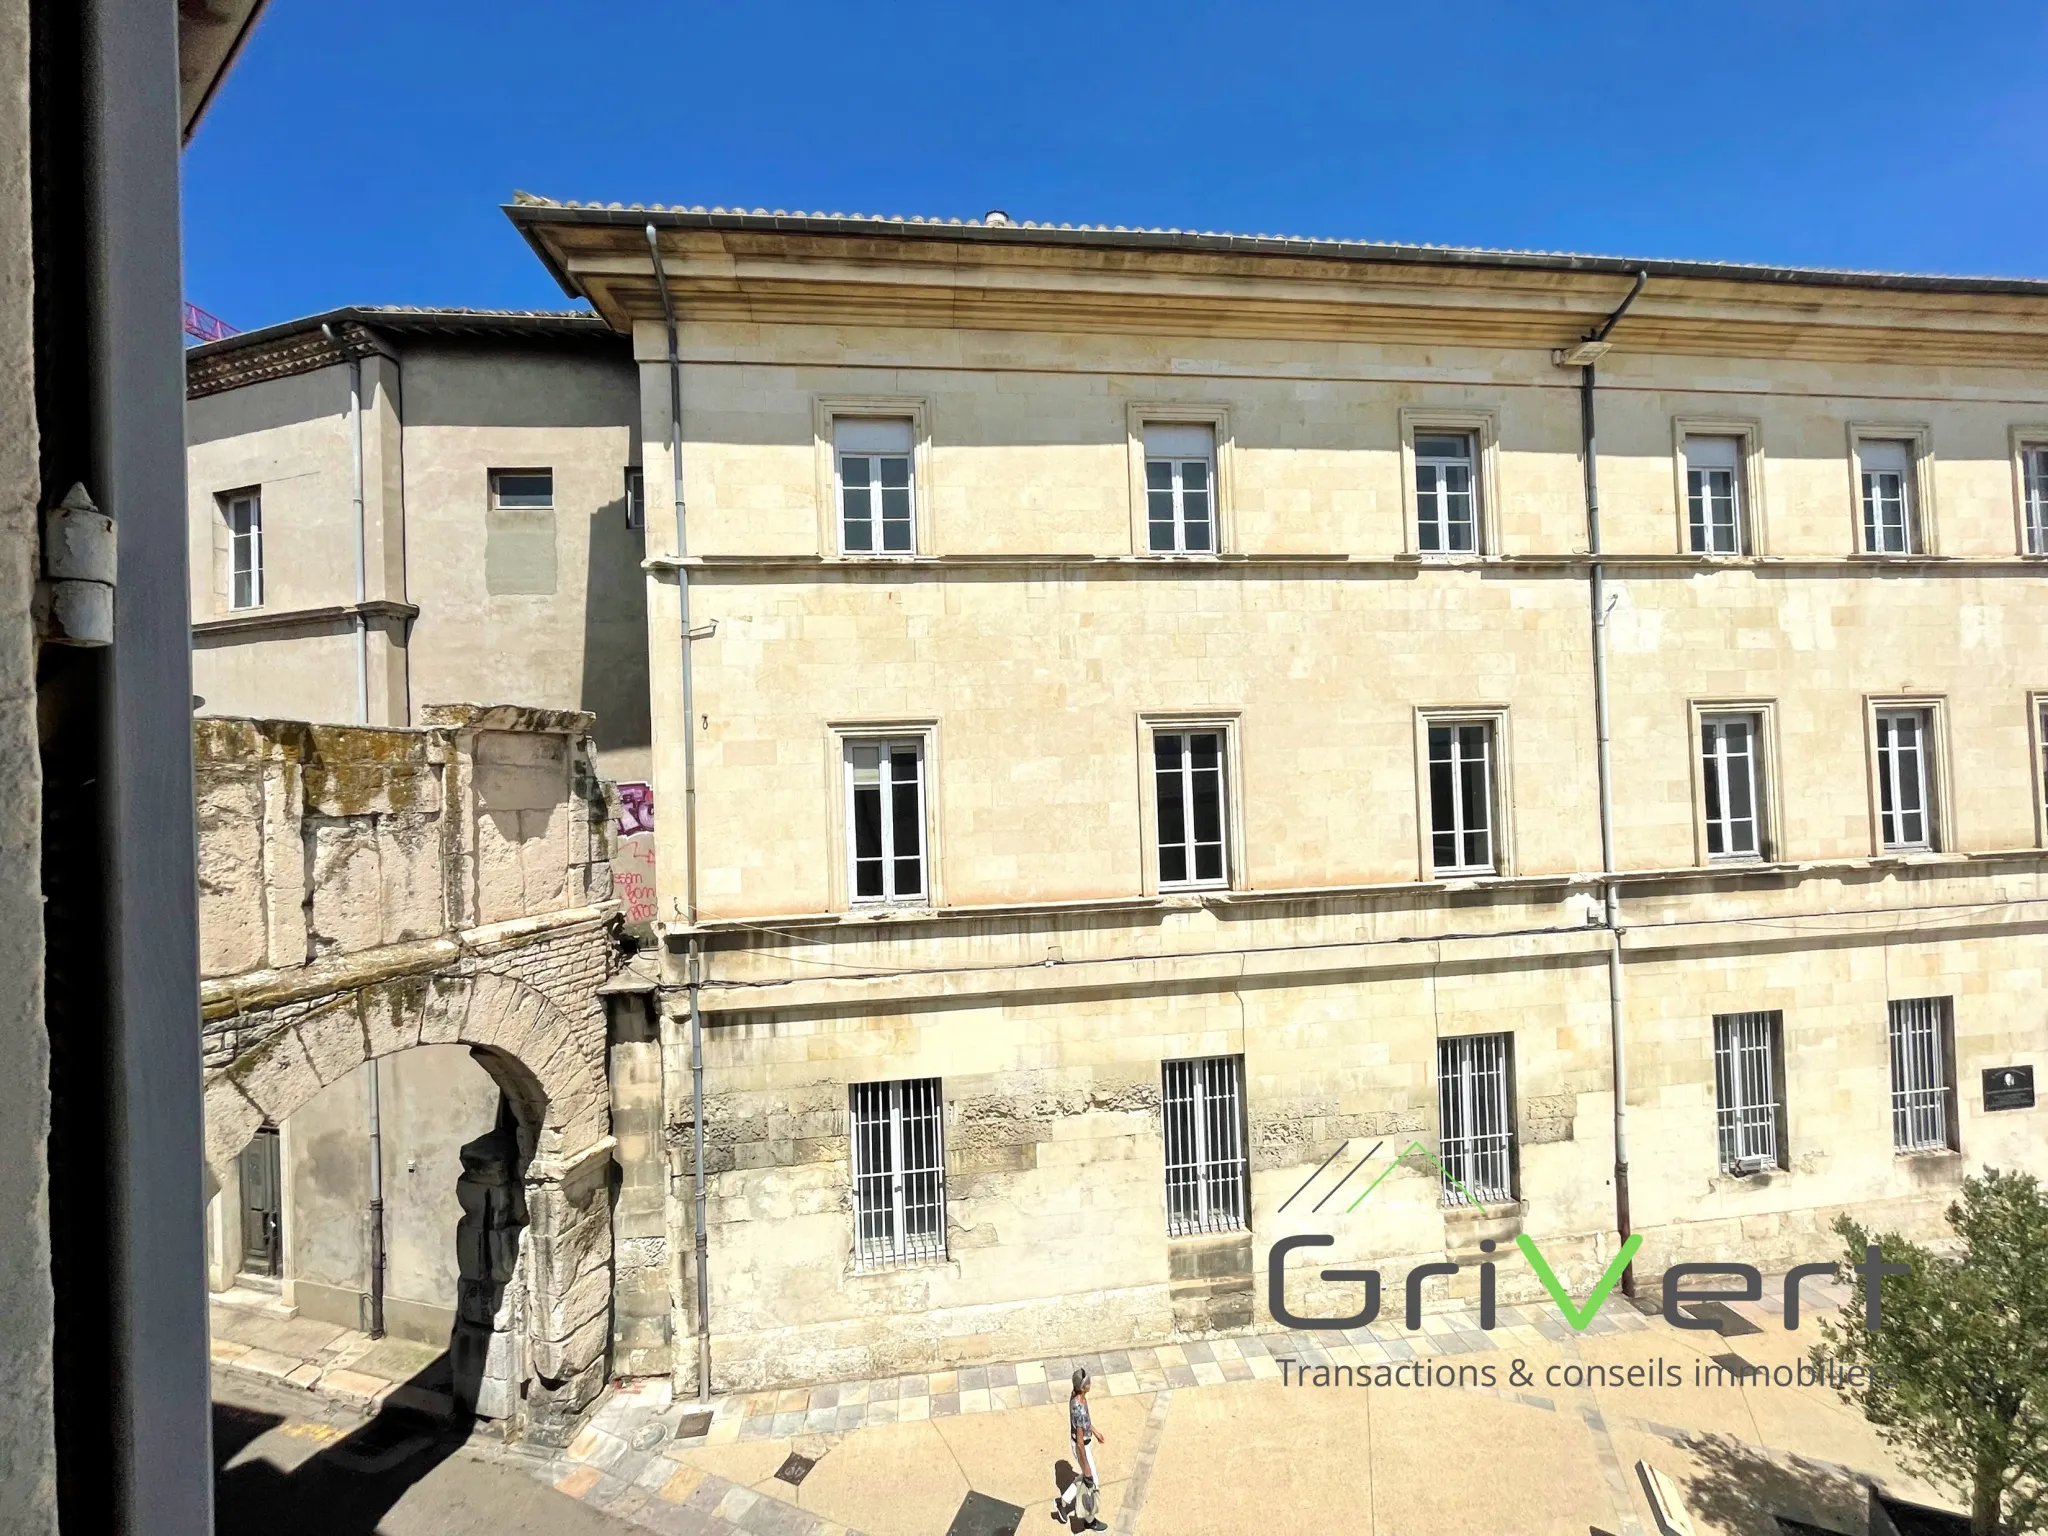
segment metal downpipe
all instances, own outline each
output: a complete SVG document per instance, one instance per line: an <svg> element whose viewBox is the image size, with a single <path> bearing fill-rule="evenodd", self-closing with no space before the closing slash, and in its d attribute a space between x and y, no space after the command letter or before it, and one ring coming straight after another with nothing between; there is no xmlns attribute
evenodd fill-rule
<svg viewBox="0 0 2048 1536"><path fill-rule="evenodd" d="M360 724L369 725L367 620L362 608L367 599L365 463L361 406L361 359L351 354L347 362L349 382L349 425L352 461L354 557L354 620L357 717ZM340 339L330 323L320 327L331 343L341 346Z"/></svg>
<svg viewBox="0 0 2048 1536"><path fill-rule="evenodd" d="M697 920L695 728L692 652L694 639L691 612L681 448L682 434L682 401L677 319L654 226L650 222L644 229L664 314L669 385L669 428L676 567L679 594L681 687L683 714L684 816L684 869L682 911L685 926L694 930ZM705 1401L710 1393L711 1366L708 1275L707 1186L704 1159L704 1074L701 1013L699 1005L700 951L696 936L689 939L687 1000L691 1043L693 1223L698 1398Z"/></svg>

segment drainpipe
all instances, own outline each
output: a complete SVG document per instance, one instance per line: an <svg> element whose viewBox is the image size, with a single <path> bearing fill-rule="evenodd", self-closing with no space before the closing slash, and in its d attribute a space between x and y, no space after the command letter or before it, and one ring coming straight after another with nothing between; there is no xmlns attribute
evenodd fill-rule
<svg viewBox="0 0 2048 1536"><path fill-rule="evenodd" d="M1632 1233L1628 1139L1627 1048L1620 912L1613 820L1607 630L1610 602L1606 590L1598 483L1596 413L1596 365L1609 348L1608 337L1644 287L1648 273L1638 271L1633 285L1618 307L1577 346L1553 354L1560 366L1579 366L1583 466L1588 531L1596 744L1596 772L1602 868L1602 917L1609 939L1607 958L1614 1113L1616 1227L1620 1242L1625 1245ZM1634 1297L1633 1264L1624 1269L1621 1285L1625 1294Z"/></svg>
<svg viewBox="0 0 2048 1536"><path fill-rule="evenodd" d="M685 926L694 930L697 922L696 787L694 737L697 722L694 706L690 590L681 450L682 402L677 319L654 226L650 222L644 229L664 313L669 387L669 429L676 568L679 595L683 770L684 781L683 832L684 858L682 912ZM691 1043L693 1182L693 1251L695 1280L698 1399L709 1398L711 1361L708 1309L708 1248L704 1121L704 1075L700 989L700 945L694 934L689 941L687 994Z"/></svg>
<svg viewBox="0 0 2048 1536"><path fill-rule="evenodd" d="M364 462L361 403L361 359L351 354L348 359L349 383L349 408L352 461L355 599L355 661L358 723L369 724L367 626L363 608L367 595ZM332 324L323 324L322 331L337 347L341 344Z"/></svg>
<svg viewBox="0 0 2048 1536"><path fill-rule="evenodd" d="M367 1092L370 1190L369 1209L370 1271L370 1337L377 1340L385 1336L385 1281L386 1264L379 1061L373 1057L367 1064Z"/></svg>

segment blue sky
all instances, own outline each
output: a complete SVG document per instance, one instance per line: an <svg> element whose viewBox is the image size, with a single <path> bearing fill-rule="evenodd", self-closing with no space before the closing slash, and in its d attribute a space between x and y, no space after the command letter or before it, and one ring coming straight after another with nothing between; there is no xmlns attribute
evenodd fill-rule
<svg viewBox="0 0 2048 1536"><path fill-rule="evenodd" d="M186 294L243 330L348 302L558 307L567 302L497 210L516 187L563 198L971 217L998 206L1017 218L1956 273L2048 276L2048 5L1509 3L1499 5L1041 3L1024 6L493 0L275 0L185 157Z"/></svg>

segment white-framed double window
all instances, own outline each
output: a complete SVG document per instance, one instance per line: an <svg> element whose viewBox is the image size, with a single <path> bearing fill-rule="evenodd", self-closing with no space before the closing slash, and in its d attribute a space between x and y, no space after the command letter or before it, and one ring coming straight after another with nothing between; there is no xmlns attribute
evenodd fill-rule
<svg viewBox="0 0 2048 1536"><path fill-rule="evenodd" d="M1877 708L1874 716L1880 847L1887 851L1931 851L1939 847L1934 760L1934 712L1929 707Z"/></svg>
<svg viewBox="0 0 2048 1536"><path fill-rule="evenodd" d="M1893 1140L1896 1153L1949 1149L1955 1146L1952 999L1946 996L1891 1001L1888 1005L1888 1032L1891 1068Z"/></svg>
<svg viewBox="0 0 2048 1536"><path fill-rule="evenodd" d="M1499 867L1496 830L1497 810L1497 722L1492 719L1431 719L1426 728L1431 870L1438 877L1497 873Z"/></svg>
<svg viewBox="0 0 2048 1536"><path fill-rule="evenodd" d="M1868 554L1915 554L1923 552L1915 479L1914 442L1904 439L1862 438L1856 444L1861 507L1862 549Z"/></svg>
<svg viewBox="0 0 2048 1536"><path fill-rule="evenodd" d="M849 901L856 905L899 904L920 906L929 902L925 768L925 743L922 737L867 738L851 736L843 741L843 760Z"/></svg>
<svg viewBox="0 0 2048 1536"><path fill-rule="evenodd" d="M1426 554L1469 554L1478 551L1479 496L1475 439L1472 433L1417 430L1414 440L1417 551Z"/></svg>
<svg viewBox="0 0 2048 1536"><path fill-rule="evenodd" d="M1516 1198L1512 1035L1503 1032L1438 1039L1439 1116L1438 1139L1442 1197L1444 1204L1504 1204Z"/></svg>
<svg viewBox="0 0 2048 1536"><path fill-rule="evenodd" d="M1762 716L1754 712L1706 713L1700 716L1700 759L1706 853L1711 860L1764 858L1766 847L1762 761Z"/></svg>
<svg viewBox="0 0 2048 1536"><path fill-rule="evenodd" d="M1226 886L1229 882L1228 813L1228 733L1220 728L1176 730L1155 729L1152 736L1158 884L1163 889Z"/></svg>
<svg viewBox="0 0 2048 1536"><path fill-rule="evenodd" d="M1713 1020L1718 1156L1723 1171L1750 1172L1783 1165L1784 1119L1782 1052L1782 1014L1775 1010L1716 1015Z"/></svg>
<svg viewBox="0 0 2048 1536"><path fill-rule="evenodd" d="M224 494L219 500L227 538L226 593L228 607L235 610L259 607L264 603L263 521L260 490L251 489Z"/></svg>
<svg viewBox="0 0 2048 1536"><path fill-rule="evenodd" d="M1687 435L1684 444L1688 538L1691 553L1728 556L1745 554L1742 459L1743 439L1734 436Z"/></svg>
<svg viewBox="0 0 2048 1536"><path fill-rule="evenodd" d="M1156 554L1214 554L1217 550L1215 427L1205 423L1146 423L1143 429L1147 551Z"/></svg>
<svg viewBox="0 0 2048 1536"><path fill-rule="evenodd" d="M2026 443L2021 446L2019 456L2020 464L2024 553L2031 555L2048 555L2048 444Z"/></svg>
<svg viewBox="0 0 2048 1536"><path fill-rule="evenodd" d="M1242 1230L1247 1226L1248 1194L1241 1056L1164 1061L1162 1099L1168 1236Z"/></svg>
<svg viewBox="0 0 2048 1536"><path fill-rule="evenodd" d="M833 422L835 478L840 551L850 555L912 556L916 553L915 520L915 424L907 417L836 417Z"/></svg>
<svg viewBox="0 0 2048 1536"><path fill-rule="evenodd" d="M855 1221L855 1262L860 1269L883 1269L943 1261L947 1256L947 1215L942 1091L939 1078L850 1084L850 1142Z"/></svg>

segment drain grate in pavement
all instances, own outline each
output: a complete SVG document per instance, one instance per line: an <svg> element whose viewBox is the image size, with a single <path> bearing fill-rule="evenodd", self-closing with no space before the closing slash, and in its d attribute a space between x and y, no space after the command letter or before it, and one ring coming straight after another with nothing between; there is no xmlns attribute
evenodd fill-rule
<svg viewBox="0 0 2048 1536"><path fill-rule="evenodd" d="M1745 1379L1761 1369L1733 1351L1711 1356L1713 1363L1738 1380Z"/></svg>
<svg viewBox="0 0 2048 1536"><path fill-rule="evenodd" d="M709 1411L698 1411L683 1415L677 1429L677 1438L684 1440L700 1438L708 1434L713 1418L713 1413Z"/></svg>
<svg viewBox="0 0 2048 1536"><path fill-rule="evenodd" d="M1727 1338L1757 1334L1762 1332L1761 1328L1720 1302L1707 1301L1686 1304L1682 1309L1695 1320L1712 1324L1722 1338Z"/></svg>
<svg viewBox="0 0 2048 1536"><path fill-rule="evenodd" d="M799 1486L816 1465L816 1458L806 1457L792 1452L774 1474L775 1478L793 1486Z"/></svg>
<svg viewBox="0 0 2048 1536"><path fill-rule="evenodd" d="M1025 1512L1022 1508L977 1492L969 1492L948 1528L945 1536L1014 1536Z"/></svg>

